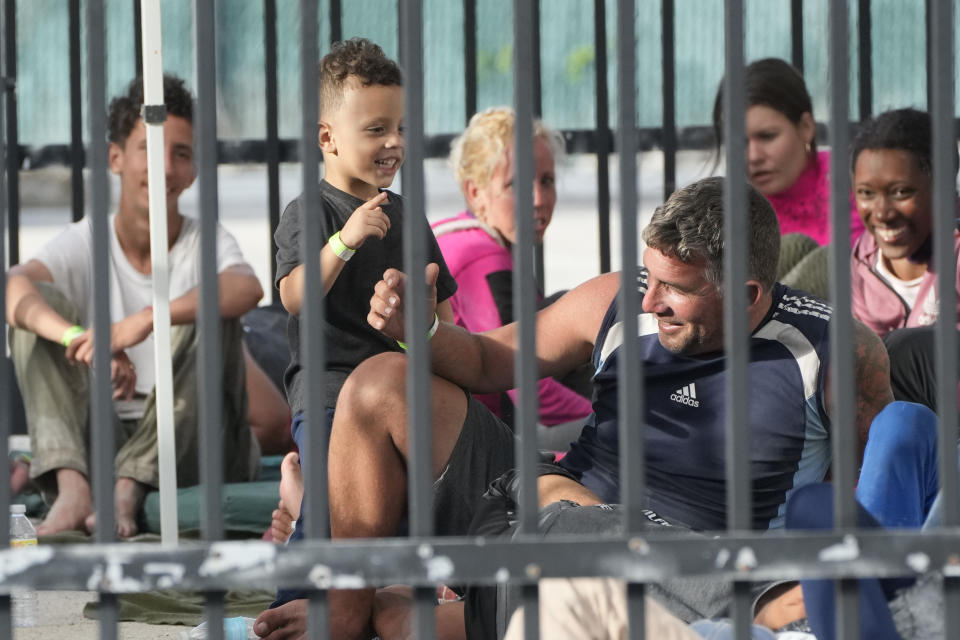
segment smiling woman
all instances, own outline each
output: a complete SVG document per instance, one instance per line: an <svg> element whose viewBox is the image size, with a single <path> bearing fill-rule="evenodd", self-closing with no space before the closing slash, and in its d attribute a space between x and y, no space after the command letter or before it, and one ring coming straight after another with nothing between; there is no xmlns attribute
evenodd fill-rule
<svg viewBox="0 0 960 640"><path fill-rule="evenodd" d="M912 109L901 109L881 114L862 126L852 146L851 161L857 210L867 230L854 246L851 262L851 278L854 315L882 336L897 328L923 326L935 323L939 315L939 297L936 287L931 248L932 206L931 121L928 113ZM955 265L960 246L960 233L954 231ZM960 267L956 286L960 292Z"/></svg>

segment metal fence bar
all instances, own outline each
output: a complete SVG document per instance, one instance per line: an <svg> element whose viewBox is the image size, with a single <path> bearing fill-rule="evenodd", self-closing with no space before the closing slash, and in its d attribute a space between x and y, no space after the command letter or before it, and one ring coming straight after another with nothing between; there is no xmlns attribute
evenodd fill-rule
<svg viewBox="0 0 960 640"><path fill-rule="evenodd" d="M264 0L265 101L266 128L265 155L267 178L267 203L269 215L270 233L269 244L270 256L276 256L278 249L272 232L278 227L280 218L279 158L278 107L278 91L277 74L278 68L277 51L276 0ZM270 259L271 283L276 281L276 259Z"/></svg>
<svg viewBox="0 0 960 640"><path fill-rule="evenodd" d="M859 117L861 121L868 119L872 113L873 107L872 64L872 0L858 0L858 89Z"/></svg>
<svg viewBox="0 0 960 640"><path fill-rule="evenodd" d="M212 0L195 0L193 7L195 66L196 78L195 141L199 193L200 253L199 301L196 320L198 333L197 365L199 410L198 415L200 476L203 488L203 503L201 527L205 539L211 541L223 538L222 504L223 460L222 424L223 370L222 359L217 251L218 205L216 83L216 2Z"/></svg>
<svg viewBox="0 0 960 640"><path fill-rule="evenodd" d="M426 338L427 299L421 293L426 287L424 268L427 262L427 238L424 232L422 213L425 209L423 157L424 112L423 61L423 9L421 0L403 0L399 8L400 44L400 59L405 71L405 160L402 176L405 215L403 222L403 251L404 269L408 276L405 305L407 310L405 332L408 344L408 358L406 391L410 445L407 464L409 533L412 538L423 538L433 534L433 472L432 457L433 441L429 344ZM435 636L434 621L435 589L419 588L414 591L413 636L428 640Z"/></svg>
<svg viewBox="0 0 960 640"><path fill-rule="evenodd" d="M4 99L6 104L6 126L7 154L6 175L7 179L6 194L6 202L8 214L8 254L9 264L19 263L20 194L19 181L19 171L22 165L22 158L19 147L17 92L17 35L16 0L4 0L3 11L4 66L2 70Z"/></svg>
<svg viewBox="0 0 960 640"><path fill-rule="evenodd" d="M342 0L329 0L328 8L329 12L329 17L330 39L331 44L343 40L342 7Z"/></svg>
<svg viewBox="0 0 960 640"><path fill-rule="evenodd" d="M106 33L103 0L87 0L87 24L88 110L90 141L91 223L94 249L93 253L94 333L100 336L110 336L108 268L109 242L109 188L107 171L105 112L105 91ZM109 376L110 365L109 340L96 340L94 348L91 393L91 434L92 450L90 471L93 497L97 518L96 541L104 544L115 539L115 521L113 504L115 439L113 429L111 392ZM116 640L118 609L116 595L100 592L100 640Z"/></svg>
<svg viewBox="0 0 960 640"><path fill-rule="evenodd" d="M143 67L143 59L142 42L143 38L142 23L142 9L140 0L132 0L133 7L134 45L134 65L135 73L140 74Z"/></svg>
<svg viewBox="0 0 960 640"><path fill-rule="evenodd" d="M830 87L829 98L829 138L832 155L830 171L831 194L830 203L832 238L829 254L829 266L832 301L836 311L830 324L831 352L831 390L834 397L831 436L833 456L831 468L834 488L834 523L838 530L848 530L857 527L854 489L857 478L857 448L858 430L856 421L853 352L854 337L852 319L847 310L851 308L850 277L849 207L850 177L846 158L849 145L848 47L849 35L848 7L846 3L830 3L828 51ZM860 637L858 584L851 580L841 580L836 584L835 595L837 611L837 637L848 638Z"/></svg>
<svg viewBox="0 0 960 640"><path fill-rule="evenodd" d="M624 530L629 533L639 530L644 505L645 467L644 432L636 427L644 422L643 394L634 392L642 387L642 361L638 354L638 343L633 337L638 335L639 314L637 218L638 198L636 142L636 113L637 109L635 0L617 0L617 59L618 113L617 144L619 163L622 274L618 302L622 309L623 335L632 338L624 341L623 354L618 363L618 405L619 415L618 434L620 446L620 500L624 507ZM626 592L630 638L642 640L645 636L644 585L628 582ZM604 121L603 131L608 130Z"/></svg>
<svg viewBox="0 0 960 640"><path fill-rule="evenodd" d="M513 252L514 265L513 280L513 306L518 324L518 347L515 363L515 384L518 390L515 429L519 434L515 457L520 481L519 530L521 534L532 535L536 533L538 512L536 462L536 427L538 412L535 321L536 275L534 243L532 186L534 177L533 158L533 119L539 107L539 26L534 2L526 0L513 0L514 104L515 108L514 139L514 189L517 237ZM523 587L521 597L525 613L524 631L526 638L539 638L539 607L536 584Z"/></svg>
<svg viewBox="0 0 960 640"><path fill-rule="evenodd" d="M804 68L804 25L803 0L791 0L790 10L791 22L791 63L795 67L802 73Z"/></svg>
<svg viewBox="0 0 960 640"><path fill-rule="evenodd" d="M530 32L532 56L531 63L533 78L533 110L535 118L542 118L542 61L541 57L540 16L540 0L529 0L531 5L531 22ZM534 279L538 283L541 292L546 292L546 280L544 250L544 243L538 243L533 245L534 259ZM531 214L533 210L531 206Z"/></svg>
<svg viewBox="0 0 960 640"><path fill-rule="evenodd" d="M932 118L933 209L933 258L938 280L940 314L935 330L938 421L938 450L943 526L952 527L959 525L957 451L958 415L954 408L957 390L957 367L958 339L956 327L957 296L955 286L956 258L953 241L957 213L956 176L956 130L954 122L954 45L954 7L952 2L935 2L930 6L931 98L929 106ZM944 584L945 637L957 637L960 633L960 578L945 577Z"/></svg>
<svg viewBox="0 0 960 640"><path fill-rule="evenodd" d="M83 180L84 152L82 134L81 42L80 0L69 0L68 9L68 36L70 97L71 113L70 122L71 136L70 153L71 175L71 209L73 222L80 220L84 214L84 184Z"/></svg>
<svg viewBox="0 0 960 640"><path fill-rule="evenodd" d="M317 139L318 104L317 63L319 58L318 35L318 9L316 0L301 0L301 84L302 102L300 156L302 164L303 204L302 224L304 277L304 295L300 314L301 338L301 361L304 365L306 399L305 412L309 423L304 428L306 456L302 457L305 486L311 489L305 493L302 509L307 540L328 537L329 506L327 484L327 464L328 432L325 426L324 377L325 349L323 329L324 298L306 292L323 291L319 257L324 241L321 237L320 215L308 215L309 211L320 213L322 205L318 189L320 156ZM311 592L309 598L308 628L310 638L327 638L329 629L329 613L326 592ZM339 19L331 19L331 34L339 29ZM335 4L339 13L339 2L331 0L331 11Z"/></svg>
<svg viewBox="0 0 960 640"><path fill-rule="evenodd" d="M0 408L0 460L9 460L8 441L11 430L11 394L6 391L11 389L12 382L8 367L4 364L0 369ZM6 199L7 153L5 127L5 101L0 99L0 232L5 232L7 228L7 204ZM12 621L11 600L9 595L0 594L0 636L12 638ZM5 473L0 473L0 513L9 520L10 488L10 477ZM0 354L6 354L7 331L6 294L0 297ZM0 290L6 292L6 252L4 243L0 241ZM5 51L0 48L0 59L5 58ZM4 69L6 65L0 65L0 70Z"/></svg>
<svg viewBox="0 0 960 640"><path fill-rule="evenodd" d="M727 525L730 532L752 529L751 466L749 452L748 416L746 392L749 387L749 349L746 281L748 277L746 251L740 248L740 243L749 236L748 216L738 213L748 211L745 182L746 170L745 154L744 37L743 0L725 0L724 47L725 70L723 90L723 101L726 174L723 205L725 213L724 220L724 345L727 373L725 389L726 479ZM750 637L750 591L744 583L734 582L732 612L736 638Z"/></svg>
<svg viewBox="0 0 960 640"><path fill-rule="evenodd" d="M605 273L611 271L610 226L610 195L609 158L611 151L611 143L609 105L609 91L607 75L607 51L606 0L594 0L594 49L596 57L595 94L595 127L594 137L596 146L597 170L597 202L600 267L600 272Z"/></svg>
<svg viewBox="0 0 960 640"><path fill-rule="evenodd" d="M477 111L477 0L463 0L463 9L464 75L465 95L465 123L468 123L473 114Z"/></svg>
<svg viewBox="0 0 960 640"><path fill-rule="evenodd" d="M675 97L675 7L674 0L662 0L661 22L662 80L662 94L663 126L662 143L664 167L664 182L663 191L665 200L671 195L676 188L676 163L677 143Z"/></svg>

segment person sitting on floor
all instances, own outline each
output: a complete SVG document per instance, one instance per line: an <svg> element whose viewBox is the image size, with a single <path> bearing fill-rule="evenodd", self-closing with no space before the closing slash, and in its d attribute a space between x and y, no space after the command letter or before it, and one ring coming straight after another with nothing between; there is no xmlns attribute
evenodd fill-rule
<svg viewBox="0 0 960 640"><path fill-rule="evenodd" d="M647 508L664 520L690 529L715 530L726 527L724 449L723 393L726 377L722 326L723 180L710 177L675 192L643 231L646 245L638 288L641 298L639 354L645 360L647 483ZM747 316L751 333L750 371L755 401L750 404L752 475L765 481L755 484L753 526L760 530L782 526L784 501L794 488L823 479L829 463L830 435L827 359L831 308L775 281L780 235L774 211L757 191L748 187L747 212L750 220ZM518 331L515 323L478 335L442 322L430 341L432 360L433 455L435 532L440 535L465 534L491 481L513 466L514 433L464 390L488 392L512 388ZM566 500L586 505L619 501L618 412L618 358L622 355L619 324L623 313L618 304L619 274L606 274L582 284L537 314L537 353L541 375L562 374L588 361L595 367L594 413L556 472L539 478L540 505ZM400 354L381 354L358 366L341 391L330 443L329 472L331 531L334 538L393 536L405 511L407 446L406 359ZM891 400L885 351L876 335L856 322L857 422L841 428L856 429L861 453L874 418ZM392 338L404 340L403 273L388 269L370 302L369 322ZM351 637L369 626L375 592L332 591L329 595L333 637ZM306 602L300 599L260 615L256 631L273 639L298 637L306 627ZM436 280L436 265L427 267L428 283Z"/></svg>
<svg viewBox="0 0 960 640"><path fill-rule="evenodd" d="M92 229L89 217L73 224L43 246L33 258L8 270L6 297L8 321L12 328L10 344L17 380L22 391L32 452L30 475L52 507L37 532L42 535L95 526L88 447L94 429L115 428L117 450L114 471L116 523L120 538L137 533L136 516L146 491L159 484L154 377L152 285L145 125L139 114L143 102L142 79L133 80L124 94L111 101L109 112L109 167L120 179L120 197L116 213L109 218L110 346L114 410L108 424L90 425L89 372L93 359ZM164 95L167 117L164 126L167 215L169 255L177 480L181 487L199 482L196 357L198 337L196 325L199 277L199 222L179 213L179 196L194 182L193 137L193 98L179 78L164 76ZM248 424L248 396L261 392L248 386L258 378L245 372L256 365L245 358L239 317L254 307L262 296L262 287L232 236L220 226L217 235L223 365L222 434L226 452L225 480L238 481L253 479L259 466L259 448Z"/></svg>

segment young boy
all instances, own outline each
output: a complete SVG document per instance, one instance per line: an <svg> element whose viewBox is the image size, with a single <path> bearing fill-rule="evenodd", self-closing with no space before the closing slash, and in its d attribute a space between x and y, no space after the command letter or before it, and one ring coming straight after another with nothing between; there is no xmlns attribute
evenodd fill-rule
<svg viewBox="0 0 960 640"><path fill-rule="evenodd" d="M401 347L368 324L369 301L386 268L402 268L402 232L403 198L385 189L391 185L404 159L404 97L400 68L375 44L361 37L335 44L319 65L319 142L326 172L319 186L322 209L307 215L320 215L323 237L329 239L320 254L325 313L323 327L326 343L325 390L327 429L331 427L336 399L348 374L364 360L383 351L399 351ZM278 247L276 283L284 306L290 314L288 329L292 361L283 378L293 417L292 436L302 451L305 416L304 379L300 353L299 315L305 295L316 295L304 290L304 266L301 262L302 195L287 206L274 236ZM440 320L453 321L448 299L456 290L456 282L449 273L428 224L419 211L411 213L421 218L424 233L428 238L428 261L439 264L438 293ZM277 611L268 611L257 621L277 629ZM297 598L294 593L280 591L277 604ZM281 506L297 517L300 505L281 502ZM293 538L303 530L298 523ZM316 418L310 428L319 428Z"/></svg>

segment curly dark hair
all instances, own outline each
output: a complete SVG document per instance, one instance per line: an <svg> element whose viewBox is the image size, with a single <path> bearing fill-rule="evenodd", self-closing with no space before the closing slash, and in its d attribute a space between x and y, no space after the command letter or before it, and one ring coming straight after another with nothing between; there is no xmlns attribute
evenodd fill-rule
<svg viewBox="0 0 960 640"><path fill-rule="evenodd" d="M851 145L850 161L851 175L855 172L856 162L861 152L868 149L873 150L889 149L907 151L914 156L921 171L928 175L932 175L932 125L931 116L926 112L911 108L905 108L884 112L861 124ZM957 171L958 157L954 146L953 163L953 172Z"/></svg>
<svg viewBox="0 0 960 640"><path fill-rule="evenodd" d="M387 57L381 47L367 39L357 37L334 43L330 52L321 59L317 69L320 110L320 114L333 110L339 106L343 98L343 91L348 78L353 77L359 80L362 86L378 85L391 86L402 86L402 73L397 63Z"/></svg>
<svg viewBox="0 0 960 640"><path fill-rule="evenodd" d="M108 141L122 147L141 116L140 111L143 104L143 81L140 76L130 82L125 93L114 98L110 103L108 111ZM164 101L167 114L183 118L193 124L193 97L182 79L165 73L163 80Z"/></svg>

